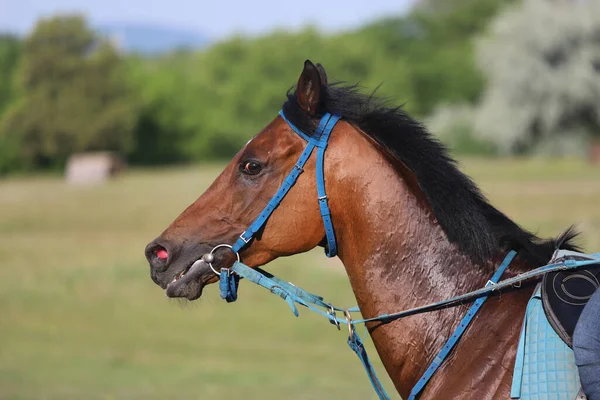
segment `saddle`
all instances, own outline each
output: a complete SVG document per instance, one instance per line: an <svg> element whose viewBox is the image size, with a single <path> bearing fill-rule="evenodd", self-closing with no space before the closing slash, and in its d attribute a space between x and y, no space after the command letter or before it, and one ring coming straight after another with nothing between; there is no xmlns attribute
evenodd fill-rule
<svg viewBox="0 0 600 400"><path fill-rule="evenodd" d="M541 295L544 312L551 326L565 343L572 348L572 339L575 328L584 307L593 294L600 286L600 262L580 269L569 271L559 271L544 275L541 286ZM581 253L559 249L554 255L551 264L567 260L591 260L595 259Z"/></svg>

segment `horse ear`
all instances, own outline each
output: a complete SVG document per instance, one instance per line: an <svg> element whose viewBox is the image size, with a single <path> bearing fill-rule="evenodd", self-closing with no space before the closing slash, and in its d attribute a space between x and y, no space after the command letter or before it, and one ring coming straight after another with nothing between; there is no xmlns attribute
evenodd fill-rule
<svg viewBox="0 0 600 400"><path fill-rule="evenodd" d="M306 60L304 64L304 68L299 78L297 86L297 95L298 103L301 109L311 116L315 115L320 102L321 88L321 77L318 68L310 60Z"/></svg>

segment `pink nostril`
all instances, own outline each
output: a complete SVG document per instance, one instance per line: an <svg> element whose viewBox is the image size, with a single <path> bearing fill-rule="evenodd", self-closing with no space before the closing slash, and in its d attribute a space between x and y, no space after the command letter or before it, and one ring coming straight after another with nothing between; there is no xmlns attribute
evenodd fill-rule
<svg viewBox="0 0 600 400"><path fill-rule="evenodd" d="M166 260L168 257L168 252L164 249L160 249L155 252L155 253L158 258L162 260Z"/></svg>

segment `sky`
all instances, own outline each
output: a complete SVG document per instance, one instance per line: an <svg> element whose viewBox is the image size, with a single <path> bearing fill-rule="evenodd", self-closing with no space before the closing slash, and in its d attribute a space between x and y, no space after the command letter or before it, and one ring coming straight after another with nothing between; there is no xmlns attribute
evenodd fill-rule
<svg viewBox="0 0 600 400"><path fill-rule="evenodd" d="M83 12L93 25L118 22L154 24L166 27L182 28L205 34L211 37L222 37L236 33L257 34L266 32L278 27L287 27L295 29L307 24L312 24L326 31L334 31L355 27L381 17L398 15L407 10L415 0L212 0L208 1L204 0L0 0L0 31L9 31L19 33L26 33L32 28L38 18L61 12Z"/></svg>

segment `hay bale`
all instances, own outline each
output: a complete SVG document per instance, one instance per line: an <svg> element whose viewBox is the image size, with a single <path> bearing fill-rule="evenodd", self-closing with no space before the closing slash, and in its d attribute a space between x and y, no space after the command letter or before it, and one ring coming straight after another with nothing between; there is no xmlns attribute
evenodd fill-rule
<svg viewBox="0 0 600 400"><path fill-rule="evenodd" d="M66 179L69 184L96 184L104 182L109 179L114 177L124 170L125 166L124 162L115 154L110 152L96 152L92 153L81 153L73 154L67 162L65 175Z"/></svg>
<svg viewBox="0 0 600 400"><path fill-rule="evenodd" d="M600 164L600 142L594 141L592 141L589 151L589 161L593 164Z"/></svg>

